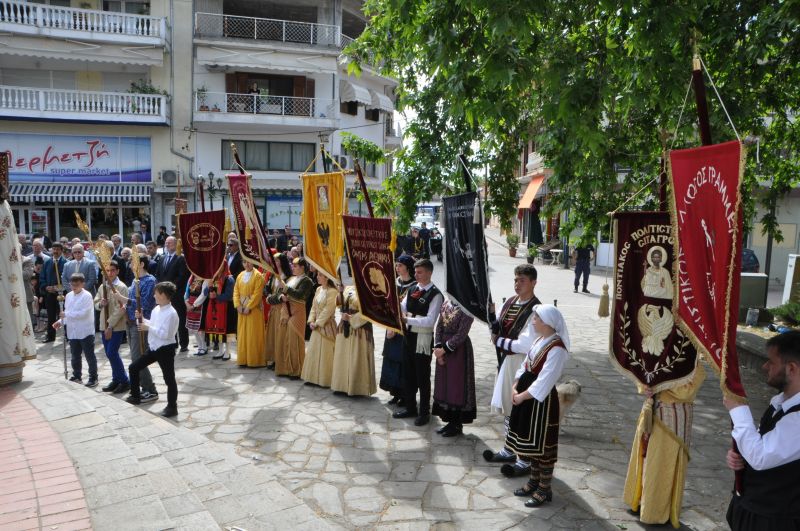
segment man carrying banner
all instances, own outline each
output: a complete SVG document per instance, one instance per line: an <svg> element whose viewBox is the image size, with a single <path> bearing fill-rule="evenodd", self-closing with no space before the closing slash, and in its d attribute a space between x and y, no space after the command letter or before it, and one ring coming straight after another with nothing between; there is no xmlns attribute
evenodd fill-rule
<svg viewBox="0 0 800 531"><path fill-rule="evenodd" d="M767 383L782 392L773 397L756 430L750 409L738 401L726 397L723 402L729 412L734 425L732 436L737 444L738 451L728 450L727 463L731 469L742 473L741 492L735 492L727 512L727 520L733 531L800 530L800 490L796 481L800 474L800 377L800 332L793 331L775 336L766 342L767 360L762 367L767 374Z"/></svg>
<svg viewBox="0 0 800 531"><path fill-rule="evenodd" d="M492 337L498 360L498 372L491 401L492 412L501 412L505 417L505 436L508 432L508 424L512 406L511 400L514 378L534 340L538 337L531 325L534 307L542 302L533 294L538 275L534 265L523 264L516 267L514 271L514 288L516 295L508 299L503 306L497 318L492 324ZM503 465L501 471L508 477L523 475L529 471L530 463L526 460L516 456L512 450L505 446L497 453L487 449L483 452L484 459L491 462L515 463Z"/></svg>
<svg viewBox="0 0 800 531"><path fill-rule="evenodd" d="M430 422L431 363L433 344L433 328L443 302L443 295L431 281L433 270L433 263L427 259L421 259L414 263L416 286L409 291L401 304L401 310L407 327L403 366L405 371L405 409L393 413L393 418L403 418L416 417L414 424L419 427ZM418 390L420 400L418 409L416 397Z"/></svg>

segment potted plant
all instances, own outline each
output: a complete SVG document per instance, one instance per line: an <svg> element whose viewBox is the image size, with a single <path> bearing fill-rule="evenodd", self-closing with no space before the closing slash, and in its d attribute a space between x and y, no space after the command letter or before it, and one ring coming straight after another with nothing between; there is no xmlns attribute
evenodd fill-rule
<svg viewBox="0 0 800 531"><path fill-rule="evenodd" d="M533 264L535 259L538 255L539 253L538 248L534 245L529 245L527 249L527 263L532 264Z"/></svg>
<svg viewBox="0 0 800 531"><path fill-rule="evenodd" d="M211 112L221 112L221 110L218 106L217 104L213 104L215 105L211 108Z"/></svg>
<svg viewBox="0 0 800 531"><path fill-rule="evenodd" d="M197 98L199 105L198 109L201 111L209 111L209 108L206 102L207 98L208 91L207 86L203 85L197 89Z"/></svg>
<svg viewBox="0 0 800 531"><path fill-rule="evenodd" d="M509 257L515 257L516 255L517 248L519 244L519 236L515 234L511 233L507 235L506 240L509 250Z"/></svg>

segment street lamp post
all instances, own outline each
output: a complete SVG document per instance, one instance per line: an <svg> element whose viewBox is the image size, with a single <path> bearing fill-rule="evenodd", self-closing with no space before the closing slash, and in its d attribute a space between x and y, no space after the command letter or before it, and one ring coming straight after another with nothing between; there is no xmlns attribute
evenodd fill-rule
<svg viewBox="0 0 800 531"><path fill-rule="evenodd" d="M213 209L213 202L218 192L222 198L224 209L224 197L222 197L222 178L220 177L215 180L213 172L209 172L207 178L207 184L206 179L201 173L197 179L201 188L205 188L205 190L208 194L209 198L209 210Z"/></svg>

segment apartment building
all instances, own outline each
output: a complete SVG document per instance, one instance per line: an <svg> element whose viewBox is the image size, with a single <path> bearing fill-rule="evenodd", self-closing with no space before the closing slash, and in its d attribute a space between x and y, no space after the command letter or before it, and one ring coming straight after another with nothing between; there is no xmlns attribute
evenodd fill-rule
<svg viewBox="0 0 800 531"><path fill-rule="evenodd" d="M11 152L12 206L21 232L44 232L58 236L81 236L75 224L74 210L90 223L93 238L102 232L129 234L143 221L153 227L174 225L174 201L177 196L189 199L189 209L201 209L198 185L204 187L203 206L214 209L226 205L225 173L232 169L230 142L236 143L245 166L252 172L255 199L268 227L297 226L302 205L298 175L307 168L319 150L321 138L343 166L353 163L340 147L341 131L349 130L388 149L400 146L400 136L392 124L394 82L367 68L358 80L347 76L342 48L365 28L360 1L294 1L282 3L254 0L42 0L36 1L0 0L0 120L0 150ZM378 187L391 165L368 169L368 182ZM321 161L312 170L323 171Z"/></svg>

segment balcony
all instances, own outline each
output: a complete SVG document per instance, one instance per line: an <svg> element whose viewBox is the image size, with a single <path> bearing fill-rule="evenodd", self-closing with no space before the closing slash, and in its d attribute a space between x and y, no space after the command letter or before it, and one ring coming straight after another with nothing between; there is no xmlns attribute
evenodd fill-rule
<svg viewBox="0 0 800 531"><path fill-rule="evenodd" d="M199 39L240 39L317 47L332 47L338 50L341 45L341 35L339 26L322 24L221 14L199 12L195 14L195 37Z"/></svg>
<svg viewBox="0 0 800 531"><path fill-rule="evenodd" d="M387 121L385 125L385 143L386 147L402 147L402 133L401 129L399 125L394 125L391 121Z"/></svg>
<svg viewBox="0 0 800 531"><path fill-rule="evenodd" d="M164 125L168 123L168 98L162 95L46 89L6 86L0 86L0 117L8 119L18 119L104 123L155 125Z"/></svg>
<svg viewBox="0 0 800 531"><path fill-rule="evenodd" d="M194 122L199 123L252 125L256 128L268 125L288 131L295 127L313 127L334 128L335 101L328 99L263 95L212 92L200 93L194 92Z"/></svg>
<svg viewBox="0 0 800 531"><path fill-rule="evenodd" d="M19 34L91 41L111 42L127 44L144 44L162 47L165 45L166 23L165 18L93 10L26 3L4 0L0 0L0 31Z"/></svg>

